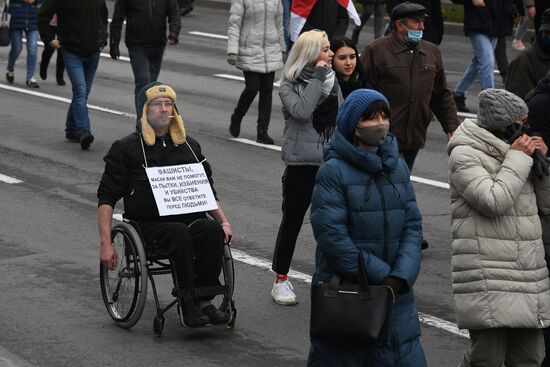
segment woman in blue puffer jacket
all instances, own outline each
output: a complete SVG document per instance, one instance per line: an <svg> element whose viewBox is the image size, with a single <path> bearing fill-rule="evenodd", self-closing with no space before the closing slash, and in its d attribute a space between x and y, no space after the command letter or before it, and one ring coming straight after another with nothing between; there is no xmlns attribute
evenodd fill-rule
<svg viewBox="0 0 550 367"><path fill-rule="evenodd" d="M37 59L37 45L39 34L37 26L37 6L42 0L11 0L9 6L9 13L11 17L9 26L11 43L6 74L6 81L11 84L14 82L14 69L16 61L22 50L22 44L23 32L25 32L27 47L27 60L26 85L30 88L37 88L39 87L34 76Z"/></svg>
<svg viewBox="0 0 550 367"><path fill-rule="evenodd" d="M388 339L379 344L367 345L358 342L345 344L323 339L312 338L308 366L394 366L425 367L426 362L420 342L420 326L412 289L419 272L421 257L421 219L407 166L399 156L396 137L388 133L390 112L388 102L383 95L373 90L360 89L351 93L343 103L337 117L337 128L330 142L325 148L325 162L317 173L311 208L311 222L317 243L316 256L316 269L312 282L329 281L334 273L351 282L358 283L358 252L363 251L369 284L382 284L390 286L397 297L390 314Z"/></svg>

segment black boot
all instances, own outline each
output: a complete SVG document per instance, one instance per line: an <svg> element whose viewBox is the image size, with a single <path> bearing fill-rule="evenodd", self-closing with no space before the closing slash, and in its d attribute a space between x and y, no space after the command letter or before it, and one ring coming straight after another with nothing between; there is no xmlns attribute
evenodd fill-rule
<svg viewBox="0 0 550 367"><path fill-rule="evenodd" d="M464 113L470 112L469 108L466 107L465 102L465 96L461 96L456 94L453 94L453 98L456 105L458 111L461 112L466 112Z"/></svg>
<svg viewBox="0 0 550 367"><path fill-rule="evenodd" d="M240 127L242 119L237 118L234 113L231 116L231 122L229 127L229 131L232 137L238 137L240 134Z"/></svg>
<svg viewBox="0 0 550 367"><path fill-rule="evenodd" d="M43 59L40 63L39 72L40 77L42 80L46 80L47 78L47 72L48 64L44 62L44 60Z"/></svg>
<svg viewBox="0 0 550 367"><path fill-rule="evenodd" d="M267 132L267 127L262 126L258 126L257 131L257 137L256 141L259 143L266 144L274 144L274 140L270 137L269 136Z"/></svg>

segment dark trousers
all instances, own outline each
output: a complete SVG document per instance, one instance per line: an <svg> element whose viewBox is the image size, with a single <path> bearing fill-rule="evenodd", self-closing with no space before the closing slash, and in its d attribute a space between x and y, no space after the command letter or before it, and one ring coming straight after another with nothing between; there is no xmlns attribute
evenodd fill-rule
<svg viewBox="0 0 550 367"><path fill-rule="evenodd" d="M137 101L137 97L141 89L150 82L157 81L162 63L165 46L159 46L155 47L128 47L130 61L135 81L135 102L136 110L139 114Z"/></svg>
<svg viewBox="0 0 550 367"><path fill-rule="evenodd" d="M399 153L402 159L404 160L408 167L410 172L411 173L419 150L412 150L404 151L400 150Z"/></svg>
<svg viewBox="0 0 550 367"><path fill-rule="evenodd" d="M508 73L508 61L506 52L507 42L505 36L502 36L497 39L497 43L494 51L495 61L496 65L504 82L507 77Z"/></svg>
<svg viewBox="0 0 550 367"><path fill-rule="evenodd" d="M273 259L272 268L277 274L288 274L297 239L303 222L304 216L311 202L311 197L314 186L315 177L319 167L317 166L287 166L282 178L283 194L282 210L283 214L276 241Z"/></svg>
<svg viewBox="0 0 550 367"><path fill-rule="evenodd" d="M272 105L272 94L274 78L275 73L261 73L244 71L245 83L245 88L241 94L234 112L235 117L240 121L244 117L253 101L258 93L259 91L258 122L258 128L264 128L266 131L269 125Z"/></svg>
<svg viewBox="0 0 550 367"><path fill-rule="evenodd" d="M52 47L48 44L45 44L41 57L40 68L45 70L48 66L51 58L56 49ZM63 76L65 68L62 52L58 50L56 61L56 81L60 81L64 79ZM55 33L55 35L57 31L57 27L49 26Z"/></svg>
<svg viewBox="0 0 550 367"><path fill-rule="evenodd" d="M218 279L221 271L224 241L224 233L220 225L217 221L205 218L196 220L188 225L181 222L140 222L139 225L145 241L148 245L159 246L167 252L171 262L174 266L177 285L180 289L186 289L196 286L214 286L219 284Z"/></svg>

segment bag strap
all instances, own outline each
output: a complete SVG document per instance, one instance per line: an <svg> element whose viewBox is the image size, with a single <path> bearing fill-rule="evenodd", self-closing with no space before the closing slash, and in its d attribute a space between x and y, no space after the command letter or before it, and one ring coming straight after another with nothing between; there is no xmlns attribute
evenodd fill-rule
<svg viewBox="0 0 550 367"><path fill-rule="evenodd" d="M358 260L359 278L359 282L360 288L364 290L368 290L369 285L368 280L365 264L364 257L361 249L359 249Z"/></svg>

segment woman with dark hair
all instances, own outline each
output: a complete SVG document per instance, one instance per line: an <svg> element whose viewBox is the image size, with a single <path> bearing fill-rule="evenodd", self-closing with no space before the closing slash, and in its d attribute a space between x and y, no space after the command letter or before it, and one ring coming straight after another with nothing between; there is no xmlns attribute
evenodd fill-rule
<svg viewBox="0 0 550 367"><path fill-rule="evenodd" d="M325 146L325 162L318 171L312 196L310 220L317 243L314 275L311 283L329 282L336 273L343 281L357 284L359 279L358 259L361 251L369 284L389 286L396 298L390 310L388 338L375 344L366 344L359 341L345 341L328 338L323 339L312 337L308 366L324 366L339 367L362 366L378 367L387 366L403 366L426 367L426 362L420 342L420 324L414 300L413 287L419 273L421 258L421 216L418 209L408 167L399 155L396 137L389 132L390 109L387 99L381 93L368 89L359 89L349 95L340 108L336 122L337 126L330 143Z"/></svg>
<svg viewBox="0 0 550 367"><path fill-rule="evenodd" d="M364 82L365 78L364 71L359 59L359 54L354 42L348 38L344 37L334 37L330 43L330 47L333 53L334 53L332 66L336 74L343 97L346 98L349 94L355 90L365 86Z"/></svg>

